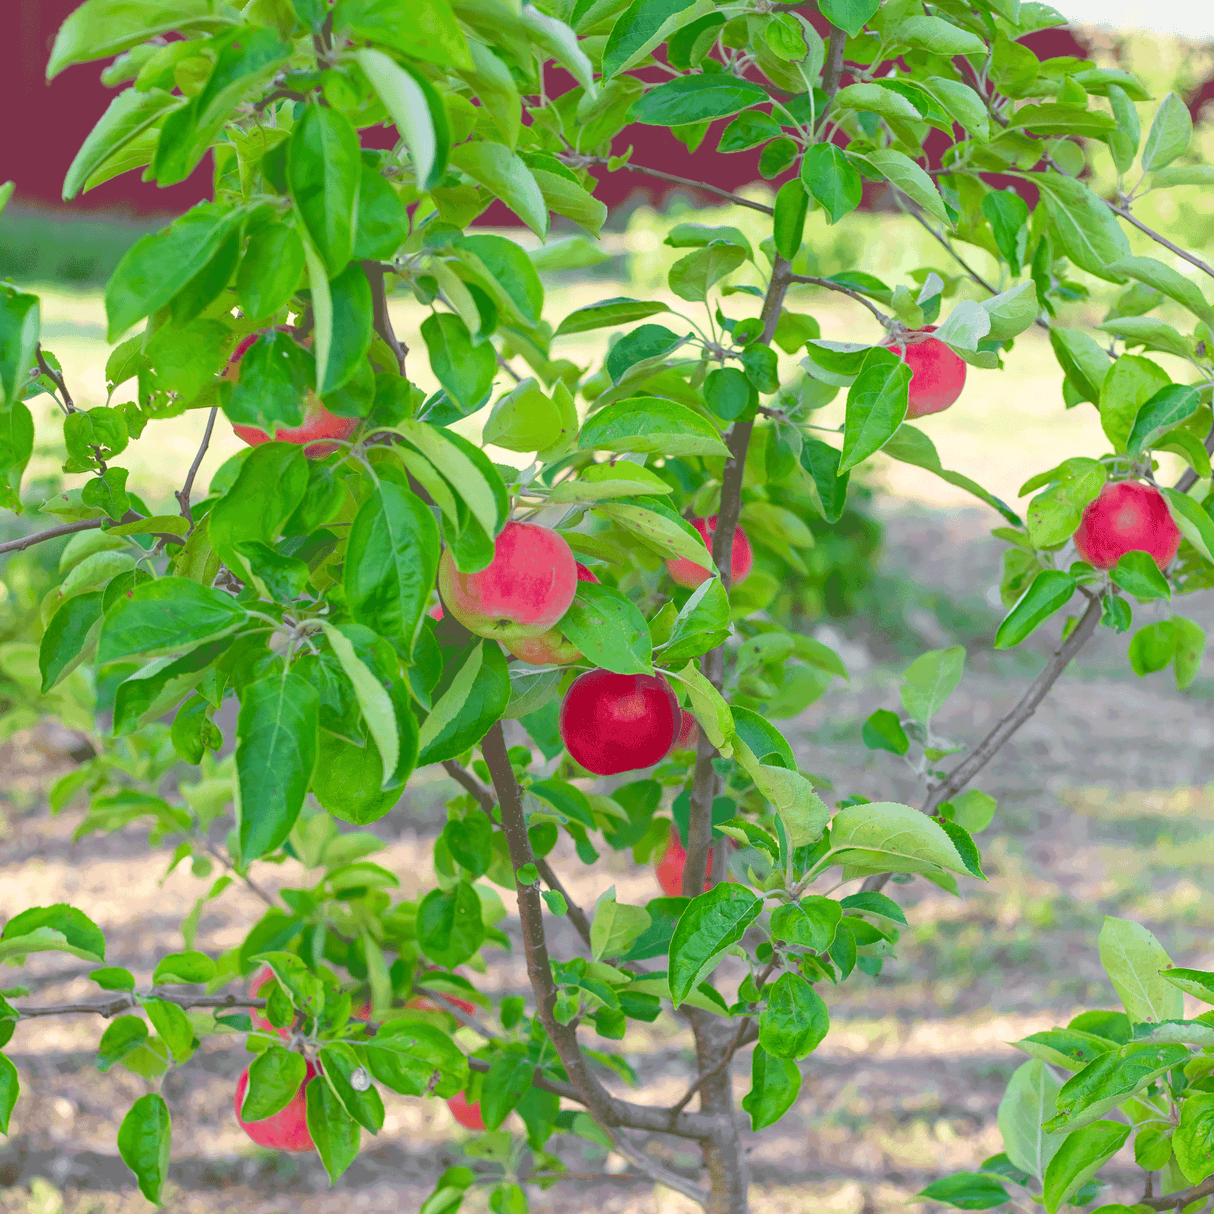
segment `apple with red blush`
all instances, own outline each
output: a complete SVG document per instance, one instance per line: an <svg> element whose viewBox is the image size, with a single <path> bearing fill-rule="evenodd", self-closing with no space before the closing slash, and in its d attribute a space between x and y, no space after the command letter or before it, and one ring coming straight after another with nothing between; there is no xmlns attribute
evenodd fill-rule
<svg viewBox="0 0 1214 1214"><path fill-rule="evenodd" d="M262 1013L262 1009L250 1008L250 1017L255 1027L267 1033L275 1033L285 1040L289 1039L292 1035L293 1027L289 1025L282 1028L275 1028ZM268 984L276 980L272 968L268 965L264 965L249 981L248 990L249 997L257 997L260 991Z"/></svg>
<svg viewBox="0 0 1214 1214"><path fill-rule="evenodd" d="M677 828L672 826L668 843L655 868L659 886L666 895L673 897L683 895L683 876L688 854L682 844ZM703 888L705 892L711 887L711 878L706 878ZM709 864L711 873L713 856L710 852Z"/></svg>
<svg viewBox="0 0 1214 1214"><path fill-rule="evenodd" d="M681 709L673 689L664 677L640 674L624 675L598 668L576 677L567 690L559 713L559 729L563 741L572 758L587 770L599 775L611 775L652 766L665 757L677 738L682 724Z"/></svg>
<svg viewBox="0 0 1214 1214"><path fill-rule="evenodd" d="M291 1152L303 1152L315 1149L306 1121L306 1086L320 1072L318 1067L310 1058L306 1064L305 1079L288 1105L269 1117L256 1121L245 1121L241 1114L249 1082L249 1067L245 1069L237 1081L234 1104L237 1121L250 1139L261 1146Z"/></svg>
<svg viewBox="0 0 1214 1214"><path fill-rule="evenodd" d="M582 657L581 651L567 639L558 626L537 637L505 642L506 647L513 656L530 664L539 665L557 664L566 666ZM599 584L599 579L583 564L576 562L577 580Z"/></svg>
<svg viewBox="0 0 1214 1214"><path fill-rule="evenodd" d="M482 1131L486 1129L479 1103L469 1103L464 1091L460 1091L447 1100L448 1107L457 1123L467 1129L475 1131Z"/></svg>
<svg viewBox="0 0 1214 1214"><path fill-rule="evenodd" d="M687 588L696 588L712 575L711 552L718 516L714 515L708 518L695 518L689 521L704 541L709 553L709 562L707 566L683 557L666 559L668 573L676 583ZM734 532L730 564L730 585L736 586L742 583L749 575L753 567L753 550L744 529L738 524Z"/></svg>
<svg viewBox="0 0 1214 1214"><path fill-rule="evenodd" d="M1105 485L1098 497L1085 507L1074 541L1080 558L1100 569L1113 569L1124 554L1133 551L1147 552L1162 570L1174 559L1180 546L1182 535L1171 514L1165 498L1156 488L1136 481L1122 481Z"/></svg>
<svg viewBox="0 0 1214 1214"><path fill-rule="evenodd" d="M913 371L909 386L909 400L905 419L909 421L946 410L960 397L966 380L966 363L942 341L927 335L935 331L936 325L927 325L920 329L905 332L900 339L890 338L883 344L894 352Z"/></svg>

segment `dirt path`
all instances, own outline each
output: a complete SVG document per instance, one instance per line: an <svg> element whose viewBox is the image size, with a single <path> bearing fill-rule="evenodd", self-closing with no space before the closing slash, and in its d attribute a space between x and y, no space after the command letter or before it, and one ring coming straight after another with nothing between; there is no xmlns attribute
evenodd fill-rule
<svg viewBox="0 0 1214 1214"><path fill-rule="evenodd" d="M977 782L1001 802L996 823L979 841L990 883L968 882L957 900L922 881L892 888L912 922L894 959L876 980L859 975L824 995L831 1005L832 1032L806 1064L801 1099L781 1125L750 1140L756 1213L902 1211L910 1195L940 1173L973 1166L1001 1148L994 1118L1003 1083L1023 1058L1006 1043L1069 1018L1080 1005L1111 1006L1114 998L1099 968L1094 940L1104 913L1148 923L1183 965L1214 965L1214 905L1205 898L1214 850L1214 679L1207 674L1183 695L1164 673L1140 681L1125 668L1125 640L1103 630L1044 705ZM998 616L986 593L997 578L998 545L982 537L991 520L980 512L933 513L919 508L889 518L887 589L907 604L901 625L840 638L854 676L788 726L803 766L832 777L838 793L916 802L918 789L899 759L862 748L858 723L876 707L895 707L907 628L927 644L974 643L970 670L939 721L945 733L972 744L1015 699L1042 659L1032 653L991 654L988 643ZM193 1214L318 1214L417 1209L442 1167L461 1158L462 1135L441 1103L390 1096L386 1126L332 1191L317 1160L259 1153L237 1129L231 1113L233 1083L248 1057L225 1039L212 1039L164 1084L175 1120L170 1211ZM0 1214L91 1214L148 1209L114 1151L115 1116L147 1087L122 1068L100 1076L91 1064L101 1025L79 1018L24 1023L8 1051L21 1072L24 1093L0 1153ZM179 922L207 883L179 870L161 886L164 863L133 830L72 845L78 812L53 818L36 809L7 813L0 830L0 918L25 905L69 899L104 925L110 942L107 964L127 966L144 982L157 956L181 947ZM605 1175L601 1181L562 1183L531 1201L539 1214L683 1214L684 1199ZM413 789L405 805L376 826L388 849L375 858L400 875L407 896L441 816L442 781ZM670 1099L682 1091L693 1065L674 1019L664 1016L629 1045L645 1099ZM655 894L653 875L614 855L594 874L564 848L556 864L583 906L614 881L622 900L643 901ZM203 916L198 939L210 952L234 945L263 908L253 895L235 889ZM47 953L28 964L39 1002L95 994L82 966ZM28 801L64 764L27 748L2 755L10 804L22 787ZM603 1152L570 1138L578 1146L566 1160L578 1172L602 1172ZM511 961L493 971L504 992L526 988L518 948ZM648 1145L674 1167L695 1171L695 1155L656 1142ZM1211 609L1178 602L1176 610L1213 625ZM573 951L573 941L557 936L556 953Z"/></svg>

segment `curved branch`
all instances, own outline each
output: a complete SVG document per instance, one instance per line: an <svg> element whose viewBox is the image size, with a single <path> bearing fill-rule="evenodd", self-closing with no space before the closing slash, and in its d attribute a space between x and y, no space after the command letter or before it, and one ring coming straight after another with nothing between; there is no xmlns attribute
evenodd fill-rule
<svg viewBox="0 0 1214 1214"><path fill-rule="evenodd" d="M1135 217L1127 207L1121 207L1109 200L1103 199L1110 210L1137 228L1156 242L1214 279L1214 268L1199 258L1173 243Z"/></svg>
<svg viewBox="0 0 1214 1214"><path fill-rule="evenodd" d="M1138 1200L1138 1205L1146 1206L1154 1210L1181 1210L1190 1203L1214 1193L1214 1176L1187 1189L1159 1197L1143 1197Z"/></svg>
<svg viewBox="0 0 1214 1214"><path fill-rule="evenodd" d="M0 554L16 551L23 551L40 543L87 530L98 529L109 520L105 519L89 519L49 529L0 544Z"/></svg>
<svg viewBox="0 0 1214 1214"><path fill-rule="evenodd" d="M194 481L203 459L209 447L219 407L212 407L200 445L181 490L175 493L183 517L189 525L190 532L194 529L190 500Z"/></svg>
<svg viewBox="0 0 1214 1214"><path fill-rule="evenodd" d="M802 275L792 275L791 282L798 284L819 286L832 291L846 295L867 308L882 325L888 329L891 325L892 318L883 313L870 301L863 295L857 291L844 285L825 278Z"/></svg>
<svg viewBox="0 0 1214 1214"><path fill-rule="evenodd" d="M96 1014L108 1019L141 1006L133 993L124 993L108 1000L99 1002L86 1002L36 1007L12 1005L21 1019L43 1016L77 1014ZM198 1007L219 1008L263 1008L268 1003L266 999L232 994L224 995L199 995L166 993L154 988L148 995L176 1005L183 1009Z"/></svg>

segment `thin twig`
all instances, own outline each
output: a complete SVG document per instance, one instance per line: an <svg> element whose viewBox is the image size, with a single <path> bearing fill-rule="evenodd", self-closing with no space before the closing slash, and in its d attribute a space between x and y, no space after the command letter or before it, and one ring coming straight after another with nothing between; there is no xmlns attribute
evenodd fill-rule
<svg viewBox="0 0 1214 1214"><path fill-rule="evenodd" d="M101 528L108 520L103 518L86 520L60 526L26 536L18 539L0 543L0 554L16 551L22 551L41 543L83 531Z"/></svg>
<svg viewBox="0 0 1214 1214"><path fill-rule="evenodd" d="M133 992L121 994L103 1002L86 1002L36 1007L12 1005L21 1019L44 1016L76 1014L94 1014L109 1018L137 1009L141 1006ZM147 997L155 997L174 1004L183 1009L199 1007L220 1008L263 1008L268 1003L267 999L231 994L225 995L177 994L153 989Z"/></svg>
<svg viewBox="0 0 1214 1214"><path fill-rule="evenodd" d="M621 169L649 176L675 184L702 191L744 207L759 211L769 216L774 216L774 208L704 182L692 180L630 162L621 166ZM580 168L594 166L605 166L609 163L607 158L566 152L557 154L557 158L569 166Z"/></svg>
<svg viewBox="0 0 1214 1214"><path fill-rule="evenodd" d="M654 1161L633 1144L622 1130L617 1129L613 1135L617 1152L636 1166L651 1180L682 1194L702 1206L708 1206L709 1192L692 1181Z"/></svg>
<svg viewBox="0 0 1214 1214"><path fill-rule="evenodd" d="M1190 1188L1158 1197L1142 1197L1138 1204L1146 1206L1154 1210L1181 1210L1190 1203L1214 1193L1214 1176Z"/></svg>
<svg viewBox="0 0 1214 1214"><path fill-rule="evenodd" d="M1173 243L1135 217L1127 208L1120 207L1108 199L1103 199L1110 210L1133 225L1157 243L1213 278L1214 268L1199 258Z"/></svg>
<svg viewBox="0 0 1214 1214"><path fill-rule="evenodd" d="M857 291L844 285L826 278L802 275L792 275L790 281L796 284L819 286L845 295L866 307L882 325L888 329L892 324L892 318L883 313L869 300L863 295Z"/></svg>
<svg viewBox="0 0 1214 1214"><path fill-rule="evenodd" d="M274 897L266 892L246 874L239 873L232 861L208 841L204 841L204 847L206 851L226 868L242 880L249 890L270 907L279 908L280 904Z"/></svg>
<svg viewBox="0 0 1214 1214"><path fill-rule="evenodd" d="M750 1015L741 1020L737 1031L721 1057L720 1061L709 1070L701 1073L692 1083L683 1097L670 1108L672 1112L681 1111L706 1082L725 1068L738 1050L758 1039L758 1027L753 1025Z"/></svg>
<svg viewBox="0 0 1214 1214"><path fill-rule="evenodd" d="M194 481L202 461L208 449L219 407L212 407L200 446L188 473L182 489L175 494L180 507L182 516L188 522L190 533L194 528L190 500Z"/></svg>

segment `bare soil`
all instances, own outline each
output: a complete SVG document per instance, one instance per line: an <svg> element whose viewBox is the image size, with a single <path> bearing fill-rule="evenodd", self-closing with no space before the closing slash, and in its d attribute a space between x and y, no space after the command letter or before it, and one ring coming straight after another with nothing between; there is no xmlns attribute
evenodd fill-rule
<svg viewBox="0 0 1214 1214"><path fill-rule="evenodd" d="M976 782L1000 801L995 824L979 838L989 883L965 882L958 900L922 880L891 887L912 925L878 979L859 974L824 994L831 1006L832 1032L805 1065L800 1102L777 1127L749 1138L756 1214L813 1210L849 1214L900 1210L933 1177L975 1165L1002 1148L994 1118L1005 1080L1024 1058L1008 1042L1116 1000L1098 964L1095 938L1104 914L1131 917L1153 928L1180 965L1214 967L1214 903L1204 896L1214 863L1214 678L1204 676L1182 694L1166 672L1140 681L1125 666L1126 639L1102 629L1036 714ZM787 725L803 766L832 778L837 794L916 803L921 791L902 760L861 746L858 725L875 707L895 707L907 629L927 646L965 642L973 655L965 679L939 720L942 731L971 745L1013 704L1058 634L1041 635L1011 654L992 654L999 544L986 536L989 512L915 508L888 514L884 626L832 626L854 676ZM385 1128L332 1190L316 1157L260 1152L239 1131L232 1114L233 1083L248 1058L233 1040L212 1038L162 1085L175 1120L168 1210L178 1214L315 1214L417 1210L444 1165L463 1160L464 1137L442 1103L391 1096ZM158 956L181 947L180 922L208 883L180 869L162 883L165 861L136 830L71 842L79 812L50 817L41 794L71 760L38 750L25 735L0 752L0 920L28 905L70 900L104 926L110 944L106 964L127 966L145 983ZM115 1150L117 1119L149 1085L120 1067L102 1076L92 1065L102 1024L84 1016L23 1022L6 1052L19 1068L23 1089L9 1137L0 1147L0 1214L97 1214L148 1208ZM532 1193L532 1209L543 1214L683 1214L686 1199L625 1176L623 1161L572 1137L568 1165L583 1178ZM405 896L415 889L448 785L434 778L376 826L388 849L375 858L398 874ZM682 1093L694 1065L677 1021L665 1015L629 1045L644 1099L668 1101ZM590 871L567 849L553 858L575 897L586 906L612 881L621 900L644 901L656 891L651 872L636 870L625 853ZM0 980L32 985L31 1004L95 996L84 965L47 953ZM234 945L263 908L250 892L236 887L203 913L198 940L212 952ZM682 1144L638 1142L690 1176L699 1162ZM526 989L518 948L493 974L504 992ZM1214 626L1211 606L1177 601L1175 611ZM555 953L574 952L574 939L557 933ZM1134 1200L1129 1188L1114 1187L1102 1200ZM485 1210L484 1189L465 1208ZM294 878L271 870L266 885Z"/></svg>

